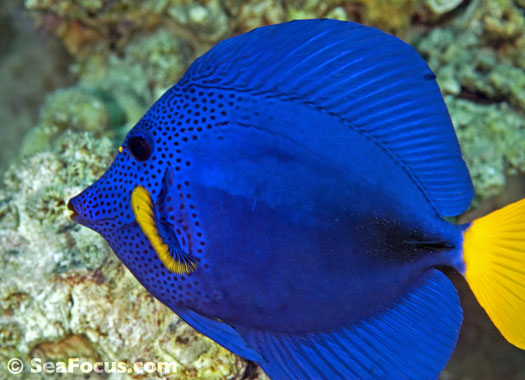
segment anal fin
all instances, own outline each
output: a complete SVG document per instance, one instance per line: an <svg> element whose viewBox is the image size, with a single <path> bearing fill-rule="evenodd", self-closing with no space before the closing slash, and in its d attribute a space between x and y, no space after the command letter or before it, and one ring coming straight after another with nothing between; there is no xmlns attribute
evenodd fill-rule
<svg viewBox="0 0 525 380"><path fill-rule="evenodd" d="M333 380L337 379L352 380L422 380L437 379L448 360L455 346L462 319L462 313L456 290L446 276L433 268L425 276L420 286L414 289L399 302L381 314L358 323L336 330L297 335L238 329L249 344L268 361L258 363L272 380Z"/></svg>

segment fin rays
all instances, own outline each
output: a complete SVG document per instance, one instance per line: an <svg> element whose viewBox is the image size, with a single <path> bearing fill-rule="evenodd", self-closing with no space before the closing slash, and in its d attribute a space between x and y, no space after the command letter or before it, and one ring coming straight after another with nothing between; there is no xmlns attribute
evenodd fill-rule
<svg viewBox="0 0 525 380"><path fill-rule="evenodd" d="M162 228L155 212L153 202L149 193L143 186L137 186L133 191L130 200L135 219L144 234L150 243L165 267L170 271L179 274L187 274L197 269L197 262L190 256L181 250L175 238L171 245L163 235L167 233Z"/></svg>
<svg viewBox="0 0 525 380"><path fill-rule="evenodd" d="M525 200L521 200L474 221L464 234L464 259L466 267L465 276L470 287L480 303L496 326L508 341L520 348L525 349Z"/></svg>
<svg viewBox="0 0 525 380"><path fill-rule="evenodd" d="M473 193L472 184L443 99L431 71L413 48L394 37L383 33L376 29L349 22L330 20L300 20L277 25L259 28L249 33L224 41L197 60L190 68L181 82L233 90L263 97L262 101L268 98L301 103L338 118L345 126L358 130L379 146L400 164L440 216L455 216L464 211L470 203ZM418 142L421 149L410 149L403 144ZM421 159L435 165L421 165Z"/></svg>
<svg viewBox="0 0 525 380"><path fill-rule="evenodd" d="M413 290L398 303L385 312L353 325L333 331L319 332L295 336L275 332L240 329L241 335L268 361L260 363L262 367L273 380L319 380L323 379L368 380L416 380L437 378L441 370L446 363L455 344L461 320L461 312L456 291L446 276L436 270L432 270L424 276L423 284Z"/></svg>

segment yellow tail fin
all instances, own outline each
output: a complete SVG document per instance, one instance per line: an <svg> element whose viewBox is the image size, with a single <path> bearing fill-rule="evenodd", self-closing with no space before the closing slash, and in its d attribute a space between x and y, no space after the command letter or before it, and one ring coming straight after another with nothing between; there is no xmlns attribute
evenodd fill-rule
<svg viewBox="0 0 525 380"><path fill-rule="evenodd" d="M464 242L463 246L466 269L465 277L474 294L493 322L507 340L521 349L525 349L525 198L474 221L464 234Z"/></svg>

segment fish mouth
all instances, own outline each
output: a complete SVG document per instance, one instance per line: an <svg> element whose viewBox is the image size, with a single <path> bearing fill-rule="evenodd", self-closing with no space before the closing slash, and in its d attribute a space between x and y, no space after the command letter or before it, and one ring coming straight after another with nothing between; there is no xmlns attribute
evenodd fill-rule
<svg viewBox="0 0 525 380"><path fill-rule="evenodd" d="M74 222L80 224L89 228L93 228L99 225L101 225L110 221L114 221L118 216L110 217L106 217L93 220L85 217L81 214L80 215L79 211L75 208L73 200L76 198L72 198L67 202L67 207L71 212L69 218Z"/></svg>
<svg viewBox="0 0 525 380"><path fill-rule="evenodd" d="M72 221L77 222L79 215L71 203L71 200L69 200L67 204L67 209L71 211L71 215L70 213L69 217Z"/></svg>

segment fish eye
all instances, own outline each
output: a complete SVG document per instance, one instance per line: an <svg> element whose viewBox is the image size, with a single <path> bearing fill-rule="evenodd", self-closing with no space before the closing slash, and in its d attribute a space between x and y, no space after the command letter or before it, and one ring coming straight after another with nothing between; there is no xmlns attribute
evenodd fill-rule
<svg viewBox="0 0 525 380"><path fill-rule="evenodd" d="M152 147L149 141L145 137L141 136L134 136L129 139L128 143L128 147L131 154L137 161L146 161L151 156L152 152Z"/></svg>

